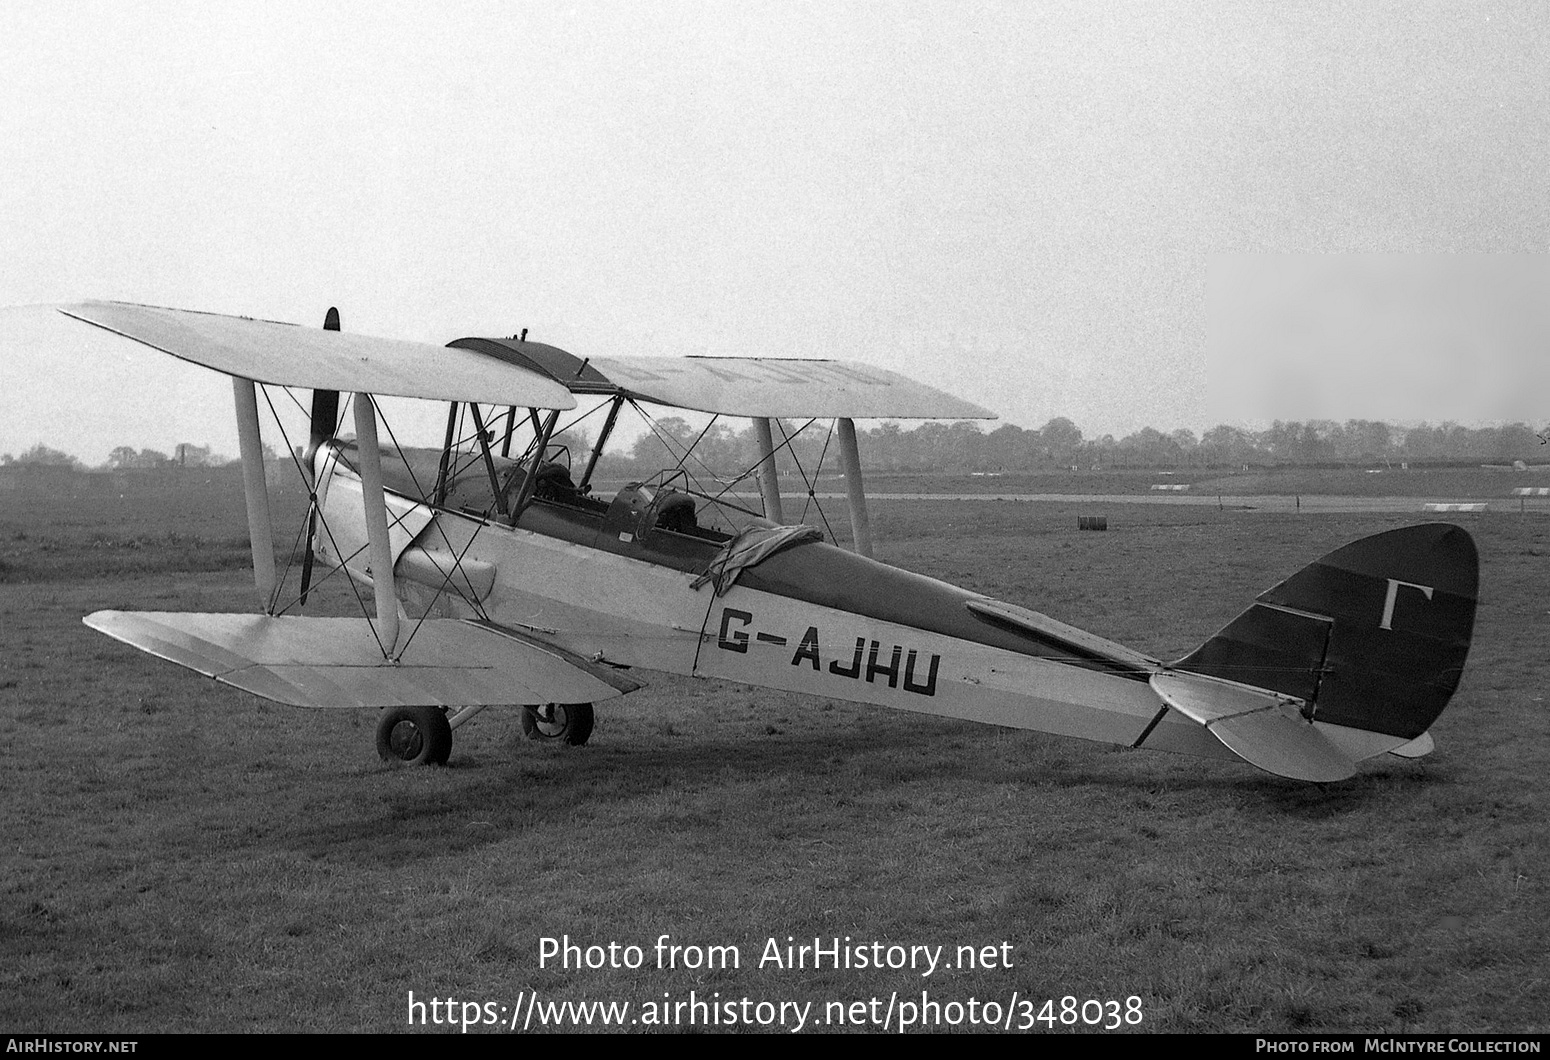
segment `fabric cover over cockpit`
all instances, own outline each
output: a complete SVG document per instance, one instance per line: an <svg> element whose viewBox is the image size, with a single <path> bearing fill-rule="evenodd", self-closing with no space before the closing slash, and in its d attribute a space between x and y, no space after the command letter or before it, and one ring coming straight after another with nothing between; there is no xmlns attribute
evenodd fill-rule
<svg viewBox="0 0 1550 1060"><path fill-rule="evenodd" d="M724 595L733 587L743 570L757 565L776 553L800 544L822 540L822 533L817 528L804 525L769 527L749 526L727 543L711 562L706 572L693 581L692 586L697 590L709 583L714 584L716 595Z"/></svg>

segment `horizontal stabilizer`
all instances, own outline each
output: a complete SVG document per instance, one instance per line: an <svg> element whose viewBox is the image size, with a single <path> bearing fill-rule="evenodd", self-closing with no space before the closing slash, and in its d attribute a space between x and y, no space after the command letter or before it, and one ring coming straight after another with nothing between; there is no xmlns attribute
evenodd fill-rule
<svg viewBox="0 0 1550 1060"><path fill-rule="evenodd" d="M362 618L323 618L234 614L99 611L83 619L88 626L142 650L268 699L303 707L460 706L598 702L634 690L639 685L609 669L515 633L460 619L430 619L419 625L397 663L385 660L369 622Z"/></svg>
<svg viewBox="0 0 1550 1060"><path fill-rule="evenodd" d="M1181 672L1153 673L1149 682L1166 704L1200 724L1236 754L1253 765L1280 776L1303 781L1333 782L1355 775L1355 763L1304 718L1288 698L1226 681Z"/></svg>
<svg viewBox="0 0 1550 1060"><path fill-rule="evenodd" d="M1427 732L1400 747L1394 748L1389 752L1399 757L1410 759L1416 759L1424 757L1432 753L1435 749L1435 743L1431 734Z"/></svg>

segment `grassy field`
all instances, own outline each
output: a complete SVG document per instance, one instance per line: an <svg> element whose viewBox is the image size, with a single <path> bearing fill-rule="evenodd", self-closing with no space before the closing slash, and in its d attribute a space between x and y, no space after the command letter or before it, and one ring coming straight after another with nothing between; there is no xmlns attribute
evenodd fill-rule
<svg viewBox="0 0 1550 1060"><path fill-rule="evenodd" d="M1066 995L1140 1012L1139 1031L1544 1031L1550 1022L1550 893L1547 871L1550 520L1506 514L1461 517L1481 547L1484 582L1474 652L1460 692L1433 730L1440 750L1424 762L1374 761L1340 785L1296 785L1240 765L1126 750L657 674L642 691L601 709L592 744L577 750L524 744L514 711L489 711L460 731L448 769L388 770L375 759L369 713L304 712L265 703L133 651L84 628L79 617L96 608L251 609L241 498L222 494L174 505L165 498L127 498L111 508L36 499L0 511L0 793L0 1025L11 1031L385 1031L409 1026L408 997L495 1005L593 1000L650 1003L702 1000L810 1003L809 1028L836 1002L879 1001L994 1002L1021 1027L1052 997L1056 1031ZM1077 533L1074 509L1057 504L878 504L873 521L881 558L1030 606L1165 657L1180 654L1235 615L1255 593L1342 542L1407 519L1110 506L1109 533ZM1008 947L1012 967L936 971L759 967L768 939L940 946ZM540 939L564 936L581 945L642 946L640 969L540 967ZM740 968L658 968L653 945L662 934L678 945L738 946Z"/></svg>

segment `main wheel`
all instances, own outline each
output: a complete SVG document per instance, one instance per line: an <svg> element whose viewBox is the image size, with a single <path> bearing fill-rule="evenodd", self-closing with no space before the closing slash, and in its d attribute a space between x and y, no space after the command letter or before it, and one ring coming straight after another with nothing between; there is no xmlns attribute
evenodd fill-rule
<svg viewBox="0 0 1550 1060"><path fill-rule="evenodd" d="M592 705L588 703L575 704L547 704L540 706L526 706L522 707L521 724L524 736L531 740L550 742L561 742L575 746L585 745L594 727L594 714Z"/></svg>
<svg viewBox="0 0 1550 1060"><path fill-rule="evenodd" d="M446 716L439 708L425 706L387 708L382 712L377 729L376 740L379 756L387 763L398 765L441 765L446 763L452 746L452 732Z"/></svg>

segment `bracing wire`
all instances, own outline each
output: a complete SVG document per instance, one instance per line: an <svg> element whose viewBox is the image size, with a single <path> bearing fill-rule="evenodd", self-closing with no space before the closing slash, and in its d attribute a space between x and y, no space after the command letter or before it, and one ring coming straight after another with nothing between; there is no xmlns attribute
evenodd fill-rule
<svg viewBox="0 0 1550 1060"><path fill-rule="evenodd" d="M821 505L817 501L814 486L814 480L809 478L794 447L790 447L790 453L807 490L807 497L818 514L830 539L834 540L834 534ZM778 420L775 421L779 427L787 445L798 435L813 423L816 419L811 419L793 435L787 436L785 425ZM805 517L808 502L804 502L803 515Z"/></svg>
<svg viewBox="0 0 1550 1060"><path fill-rule="evenodd" d="M267 386L260 385L259 389L263 392L265 400L286 444L287 452L303 482L307 484L309 495L309 516L314 509L318 511L318 520L328 535L336 554L341 553L326 519L318 509L315 488L307 476L295 451L294 447L290 444L288 435L269 394ZM347 579L355 596L362 613L368 620L368 625L384 656L388 655L387 649L382 644L371 615L353 579ZM284 580L277 579L273 598L269 603L270 612L275 612L278 603L279 590ZM291 569L288 562L287 572ZM289 610L289 604L285 610Z"/></svg>

